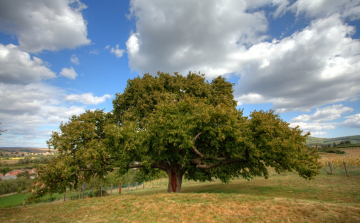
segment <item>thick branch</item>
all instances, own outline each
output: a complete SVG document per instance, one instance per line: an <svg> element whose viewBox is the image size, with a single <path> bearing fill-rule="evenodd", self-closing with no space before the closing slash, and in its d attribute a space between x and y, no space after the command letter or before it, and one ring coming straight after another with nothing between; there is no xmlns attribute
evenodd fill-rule
<svg viewBox="0 0 360 223"><path fill-rule="evenodd" d="M199 152L195 146L194 145L193 149L196 154L201 158L203 158L203 155Z"/></svg>

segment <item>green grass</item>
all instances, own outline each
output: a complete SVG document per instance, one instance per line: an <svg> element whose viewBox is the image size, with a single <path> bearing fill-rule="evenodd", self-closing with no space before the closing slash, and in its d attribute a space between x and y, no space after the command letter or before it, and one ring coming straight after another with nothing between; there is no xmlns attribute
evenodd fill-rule
<svg viewBox="0 0 360 223"><path fill-rule="evenodd" d="M22 205L25 200L32 194L30 193L24 193L20 194L15 194L8 196L0 197L0 208L11 207ZM54 200L58 200L62 198L64 196L61 194L53 194L52 196L48 195L45 196L41 198L41 202L49 202Z"/></svg>
<svg viewBox="0 0 360 223"><path fill-rule="evenodd" d="M182 193L178 194L166 194L166 186L159 188L131 191L123 190L123 194L119 195L115 193L111 196L68 201L64 202L60 201L51 203L31 205L0 209L0 222L360 222L360 195L359 191L360 179L359 174L348 177L341 175L332 175L320 174L315 180L307 181L294 174L275 175L266 180L262 178L256 178L250 181L242 180L235 180L228 184L223 184L218 181L205 183L188 182L183 184Z"/></svg>

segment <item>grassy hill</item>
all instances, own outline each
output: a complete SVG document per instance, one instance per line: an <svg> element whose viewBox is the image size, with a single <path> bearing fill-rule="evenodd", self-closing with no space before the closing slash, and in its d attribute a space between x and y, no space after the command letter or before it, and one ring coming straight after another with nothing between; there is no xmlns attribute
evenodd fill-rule
<svg viewBox="0 0 360 223"><path fill-rule="evenodd" d="M321 174L311 181L305 180L294 174L280 175L273 175L267 180L260 178L256 178L250 181L242 180L235 180L228 184L223 184L218 181L206 183L184 183L181 194L168 194L165 187L131 192L100 198L93 198L43 204L31 205L0 209L0 222L360 222L360 196L359 192L360 172L355 170L349 178L344 175L329 175Z"/></svg>
<svg viewBox="0 0 360 223"><path fill-rule="evenodd" d="M318 144L316 145L327 144L331 144L335 143L338 144L342 141L348 140L352 143L350 144L359 144L360 146L360 135L357 135L353 136L348 136L333 138L325 138L313 137L309 136L306 143L309 145L313 145Z"/></svg>

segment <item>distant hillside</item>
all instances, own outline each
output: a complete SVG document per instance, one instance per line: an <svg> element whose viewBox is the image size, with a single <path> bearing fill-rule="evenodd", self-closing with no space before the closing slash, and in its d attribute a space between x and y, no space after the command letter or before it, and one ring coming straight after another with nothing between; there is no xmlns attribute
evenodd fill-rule
<svg viewBox="0 0 360 223"><path fill-rule="evenodd" d="M360 144L360 135L356 135L354 136L348 136L333 138L323 138L313 137L309 136L306 143L308 145L313 145L318 144L316 145L327 144L331 144L335 143L338 144L342 141L348 140L352 143L350 144Z"/></svg>
<svg viewBox="0 0 360 223"><path fill-rule="evenodd" d="M15 152L30 152L34 153L32 152L38 153L47 152L48 150L48 148L29 147L0 147L0 151Z"/></svg>

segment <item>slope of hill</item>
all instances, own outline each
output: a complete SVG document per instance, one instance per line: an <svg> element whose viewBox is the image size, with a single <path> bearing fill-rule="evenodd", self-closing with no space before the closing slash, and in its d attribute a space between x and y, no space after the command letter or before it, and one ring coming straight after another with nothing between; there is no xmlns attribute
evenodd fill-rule
<svg viewBox="0 0 360 223"><path fill-rule="evenodd" d="M272 176L268 179L256 178L251 181L241 180L235 180L228 184L223 184L218 181L205 183L197 183L185 184L180 194L168 194L165 187L131 192L120 195L113 195L101 198L93 198L77 200L61 201L51 203L5 208L0 208L0 222L360 222L360 202L358 190L360 175L353 174L350 178L343 175L319 175L314 180L308 181L290 173L286 176L278 175Z"/></svg>
<svg viewBox="0 0 360 223"><path fill-rule="evenodd" d="M326 144L331 144L335 143L338 144L342 141L348 140L352 143L350 144L360 144L360 135L355 135L353 136L348 136L333 138L323 138L313 137L309 136L306 143L308 145L312 145L319 144L317 145Z"/></svg>

